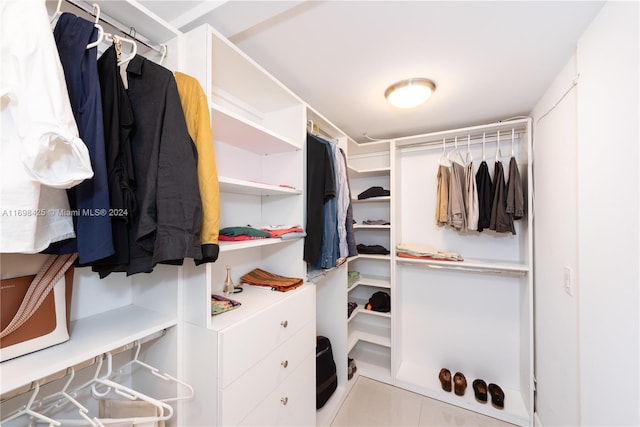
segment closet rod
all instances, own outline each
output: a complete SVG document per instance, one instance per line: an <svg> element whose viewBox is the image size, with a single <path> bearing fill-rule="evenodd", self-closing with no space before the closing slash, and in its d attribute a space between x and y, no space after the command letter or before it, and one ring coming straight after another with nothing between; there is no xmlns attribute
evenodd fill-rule
<svg viewBox="0 0 640 427"><path fill-rule="evenodd" d="M444 139L447 146L454 146L455 137L449 137L437 140L433 140L397 145L396 148L401 150L408 149L442 149ZM483 140L483 134L471 134L470 144L473 145L482 144ZM459 148L464 148L467 144L467 135L462 134L457 135ZM485 137L485 143L493 143L497 141L497 133L487 134L486 132ZM511 141L511 133L510 131L503 134L501 130L500 142ZM516 138L520 141L522 134L526 131L522 127L521 129L515 128L516 134Z"/></svg>
<svg viewBox="0 0 640 427"><path fill-rule="evenodd" d="M145 37L140 35L135 32L131 35L131 31L136 29L132 26L127 29L127 26L116 20L101 12L98 20L107 24L116 29L128 37L133 39L154 51L160 54L166 53L166 45L153 42ZM91 16L93 16L93 10L84 5L78 1L74 0L65 0L66 2L87 13ZM104 19L105 15L109 19Z"/></svg>
<svg viewBox="0 0 640 427"><path fill-rule="evenodd" d="M69 374L69 371L72 367L76 372L95 364L103 357L105 353L94 356L93 358L92 358L67 367L66 369L53 373L43 378L31 382L22 387L15 389L4 394L0 398L0 403L30 391L34 390L36 382L40 387L63 378ZM114 356L134 348L139 341L142 344L149 342L162 337L166 334L167 329L163 329L142 338L109 351L113 357Z"/></svg>

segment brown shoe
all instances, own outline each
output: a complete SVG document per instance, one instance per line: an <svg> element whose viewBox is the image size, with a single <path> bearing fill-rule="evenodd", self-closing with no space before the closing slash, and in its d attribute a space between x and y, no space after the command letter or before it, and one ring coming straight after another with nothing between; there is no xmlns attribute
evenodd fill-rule
<svg viewBox="0 0 640 427"><path fill-rule="evenodd" d="M451 392L452 389L451 374L449 370L445 368L440 369L439 378L443 390L448 391L446 392Z"/></svg>
<svg viewBox="0 0 640 427"><path fill-rule="evenodd" d="M453 384L454 382L454 390L455 394L459 396L464 396L467 385L467 382L465 377L462 373L458 372L454 375Z"/></svg>

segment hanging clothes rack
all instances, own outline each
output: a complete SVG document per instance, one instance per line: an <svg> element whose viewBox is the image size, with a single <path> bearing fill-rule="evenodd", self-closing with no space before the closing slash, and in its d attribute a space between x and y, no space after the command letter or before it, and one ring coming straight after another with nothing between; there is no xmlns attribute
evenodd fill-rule
<svg viewBox="0 0 640 427"><path fill-rule="evenodd" d="M456 141L457 137L450 137L448 138L441 138L436 140L422 141L411 143L399 143L395 146L401 150L409 150L442 149L443 145L447 145L456 149ZM500 131L491 134L486 132L481 132L477 134L470 133L463 136L467 138L467 146L476 145L483 145L489 143L494 143L505 140L505 134ZM514 141L522 137L524 129L515 128L509 128L509 131L513 131L513 137Z"/></svg>
<svg viewBox="0 0 640 427"><path fill-rule="evenodd" d="M74 369L76 372L93 365L97 363L104 355L101 354L89 359L78 363L68 367L67 368L30 383L24 386L8 392L0 396L0 402L6 401L15 397L33 390L37 387L43 386L63 378L68 375L69 369ZM166 328L142 338L114 349L110 353L114 356L124 352L130 350L143 344L160 338L167 334Z"/></svg>
<svg viewBox="0 0 640 427"><path fill-rule="evenodd" d="M163 59L167 56L167 48L166 44L156 43L137 33L136 29L132 26L128 27L115 19L104 14L102 12L96 19L116 29L126 36L138 42L161 55ZM82 2L75 0L64 0L64 1L90 15L94 16L92 8L85 6Z"/></svg>

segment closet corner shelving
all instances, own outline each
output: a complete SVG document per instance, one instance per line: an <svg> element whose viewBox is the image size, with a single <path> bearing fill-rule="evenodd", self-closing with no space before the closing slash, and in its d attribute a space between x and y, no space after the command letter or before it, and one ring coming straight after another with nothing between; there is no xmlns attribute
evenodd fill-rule
<svg viewBox="0 0 640 427"><path fill-rule="evenodd" d="M347 348L348 344L347 329L347 298L345 290L347 279L347 263L343 263L336 267L326 270L314 280L316 291L316 314L317 336L326 336L330 340L335 363L338 383L336 390L322 408L316 411L316 426L329 426L333 420L351 388L355 383L356 375L349 381L348 376L348 365ZM306 120L308 131L314 131L322 138L336 141L338 145L346 154L348 145L348 137L332 123L311 107L307 105L306 110Z"/></svg>
<svg viewBox="0 0 640 427"><path fill-rule="evenodd" d="M221 295L228 265L233 282L240 285L240 277L257 267L283 276L304 278L306 272L303 260L303 239L266 239L230 242L221 241L217 262L198 267L186 262L183 270L184 290L183 313L186 348L197 349L186 356L186 377L201 393L185 407L184 425L241 425L255 423L308 425L314 422L315 389L313 385L315 358L315 288L308 284L289 292L275 292L267 288L243 285L242 292L229 297L242 303L237 309L211 317L211 294ZM304 225L304 199L305 107L302 101L213 28L204 24L184 34L184 43L191 47L185 52L182 71L198 79L207 96L209 103L220 192L220 228L233 226Z"/></svg>
<svg viewBox="0 0 640 427"><path fill-rule="evenodd" d="M348 270L360 272L360 279L347 289L348 301L358 304L348 320L348 355L355 360L358 372L362 375L390 384L394 384L392 367L394 332L395 292L393 284L393 265L391 255L361 254L348 260ZM349 178L352 190L352 202L354 217L354 229L357 244L380 245L392 251L394 221L392 205L395 196L393 190L390 196L381 196L358 200L358 194L373 186L379 186L391 190L393 176L391 154L391 141L379 141L360 144L351 140L348 147ZM366 310L364 306L374 292L387 292L391 297L391 312L385 313ZM391 225L363 225L364 220L386 220Z"/></svg>

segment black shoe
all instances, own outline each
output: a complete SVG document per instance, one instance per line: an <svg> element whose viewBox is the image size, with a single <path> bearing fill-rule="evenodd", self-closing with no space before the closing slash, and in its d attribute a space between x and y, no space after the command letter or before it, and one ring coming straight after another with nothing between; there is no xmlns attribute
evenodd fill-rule
<svg viewBox="0 0 640 427"><path fill-rule="evenodd" d="M504 400L505 396L503 391L497 384L490 383L488 386L488 391L491 396L492 405L498 409L504 409Z"/></svg>
<svg viewBox="0 0 640 427"><path fill-rule="evenodd" d="M473 381L473 388L476 400L481 403L486 403L488 399L487 396L487 385L485 381L481 379L477 379Z"/></svg>

